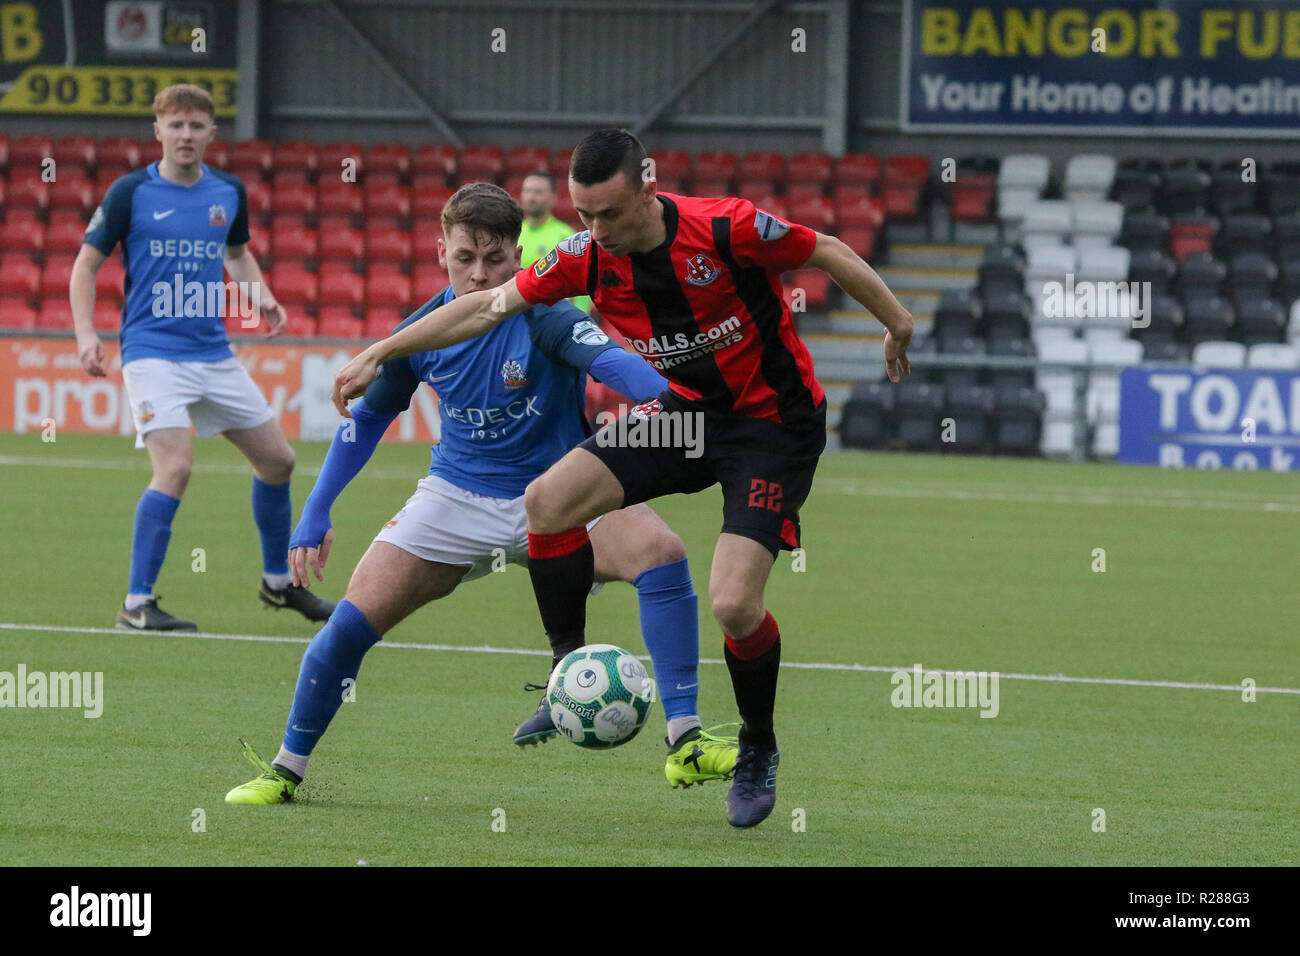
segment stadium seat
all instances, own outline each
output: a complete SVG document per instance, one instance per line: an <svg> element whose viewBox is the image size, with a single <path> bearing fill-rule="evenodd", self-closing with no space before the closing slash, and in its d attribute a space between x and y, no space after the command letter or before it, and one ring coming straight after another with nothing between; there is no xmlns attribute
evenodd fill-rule
<svg viewBox="0 0 1300 956"><path fill-rule="evenodd" d="M432 219L437 219L440 215L442 209L455 191L448 187L415 187L412 192L411 215L416 218L426 217Z"/></svg>
<svg viewBox="0 0 1300 956"><path fill-rule="evenodd" d="M278 299L289 306L299 307L316 304L319 284L316 274L309 272L299 264L290 262L278 265L267 279L267 283Z"/></svg>
<svg viewBox="0 0 1300 956"><path fill-rule="evenodd" d="M1166 172L1156 195L1156 203L1158 210L1167 215L1174 216L1185 214L1204 214L1207 209L1211 179L1210 175L1201 169L1183 166L1178 168L1171 168Z"/></svg>
<svg viewBox="0 0 1300 956"><path fill-rule="evenodd" d="M129 170L136 168L140 165L140 153L138 143L134 137L117 136L105 139L99 142L97 149L97 164L99 169L109 166L119 165Z"/></svg>
<svg viewBox="0 0 1300 956"><path fill-rule="evenodd" d="M50 187L48 196L50 209L73 209L88 213L95 205L95 187L92 180L82 177L75 177L69 174L60 176Z"/></svg>
<svg viewBox="0 0 1300 956"><path fill-rule="evenodd" d="M229 154L229 147L227 143L221 140L210 142L204 153L204 164L224 170L228 166Z"/></svg>
<svg viewBox="0 0 1300 956"><path fill-rule="evenodd" d="M1212 178L1212 199L1211 206L1215 213L1221 217L1253 212L1256 208L1260 186L1256 181L1243 182L1241 166L1216 172Z"/></svg>
<svg viewBox="0 0 1300 956"><path fill-rule="evenodd" d="M448 274L435 260L429 261L417 261L412 268L412 291L413 301L424 301L431 298L450 283Z"/></svg>
<svg viewBox="0 0 1300 956"><path fill-rule="evenodd" d="M1185 300L1185 315L1184 334L1188 342L1193 345L1215 340L1229 340L1235 338L1236 320L1235 312L1229 303L1221 297L1197 297Z"/></svg>
<svg viewBox="0 0 1300 956"><path fill-rule="evenodd" d="M287 169L276 168L271 175L271 186L273 195L279 189L286 186L306 186L310 189L310 174L307 170L299 168Z"/></svg>
<svg viewBox="0 0 1300 956"><path fill-rule="evenodd" d="M1078 262L1076 279L1097 282L1122 282L1128 279L1131 262L1131 253L1126 249L1113 246L1078 247Z"/></svg>
<svg viewBox="0 0 1300 956"><path fill-rule="evenodd" d="M120 255L115 254L106 259L96 274L95 286L97 299L110 300L119 305L124 301L124 290L125 272Z"/></svg>
<svg viewBox="0 0 1300 956"><path fill-rule="evenodd" d="M1164 251L1170 234L1170 224L1168 219L1150 210L1130 210L1125 212L1118 243L1134 253L1151 250L1156 251Z"/></svg>
<svg viewBox="0 0 1300 956"><path fill-rule="evenodd" d="M96 162L97 142L93 137L85 135L74 135L60 138L54 146L52 154L62 177L65 167L79 166L85 169L93 168Z"/></svg>
<svg viewBox="0 0 1300 956"><path fill-rule="evenodd" d="M363 260L366 255L366 235L362 230L351 228L337 228L328 230L322 229L319 234L318 256L320 260L343 260L356 261Z"/></svg>
<svg viewBox="0 0 1300 956"><path fill-rule="evenodd" d="M410 278L397 271L390 271L372 266L367 275L366 286L366 302L368 306L388 306L404 309L408 308L412 300L412 286Z"/></svg>
<svg viewBox="0 0 1300 956"><path fill-rule="evenodd" d="M1091 424L1113 424L1118 421L1120 388L1119 377L1121 368L1140 364L1143 357L1143 349L1140 343L1131 339L1114 341L1100 341L1089 344L1090 360L1094 368L1090 370L1085 402L1088 420Z"/></svg>
<svg viewBox="0 0 1300 956"><path fill-rule="evenodd" d="M1012 385L998 388L995 392L995 447L998 454L1032 454L1039 449L1045 403L1044 396L1032 387Z"/></svg>
<svg viewBox="0 0 1300 956"><path fill-rule="evenodd" d="M40 294L42 298L67 300L69 293L69 285L75 256L68 254L48 255L41 276Z"/></svg>
<svg viewBox="0 0 1300 956"><path fill-rule="evenodd" d="M457 174L462 184L474 181L496 182L504 167L503 151L501 147L493 145L476 144L466 146L459 158Z"/></svg>
<svg viewBox="0 0 1300 956"><path fill-rule="evenodd" d="M702 151L696 154L693 164L693 175L696 180L712 180L724 182L729 187L737 172L738 162L736 155L730 151L713 149Z"/></svg>
<svg viewBox="0 0 1300 956"><path fill-rule="evenodd" d="M0 260L0 296L33 298L39 295L42 282L42 269L28 257L19 253L4 253Z"/></svg>
<svg viewBox="0 0 1300 956"><path fill-rule="evenodd" d="M883 166L882 182L886 185L893 183L924 187L929 182L929 157L922 155L902 155L889 157Z"/></svg>
<svg viewBox="0 0 1300 956"><path fill-rule="evenodd" d="M30 167L39 169L43 160L53 156L53 141L51 137L43 135L29 135L16 136L10 143L9 152L9 165L12 170L18 167Z"/></svg>
<svg viewBox="0 0 1300 956"><path fill-rule="evenodd" d="M1238 327L1242 343L1248 346L1263 344L1280 344L1285 340L1288 316L1287 312L1278 301L1262 297L1240 300L1236 307Z"/></svg>
<svg viewBox="0 0 1300 956"><path fill-rule="evenodd" d="M365 327L361 320L350 315L345 316L333 314L326 316L323 311L317 322L316 333L318 337L327 338L356 339L362 336Z"/></svg>
<svg viewBox="0 0 1300 956"><path fill-rule="evenodd" d="M1032 247L1040 244L1051 245L1063 245L1072 231L1072 211L1071 204L1063 200L1049 200L1039 199L1028 204L1025 208L1020 227L1020 239L1022 246L1028 250Z"/></svg>
<svg viewBox="0 0 1300 956"><path fill-rule="evenodd" d="M786 179L788 187L806 184L816 185L819 193L826 183L831 181L834 164L830 156L823 153L800 153L791 157L787 166Z"/></svg>
<svg viewBox="0 0 1300 956"><path fill-rule="evenodd" d="M890 423L894 399L893 387L887 381L855 384L843 407L838 433L843 448L882 448L888 444L890 437Z"/></svg>
<svg viewBox="0 0 1300 956"><path fill-rule="evenodd" d="M567 193L568 173L572 149L568 148L552 149L548 157L546 167L556 181L557 190L563 187Z"/></svg>
<svg viewBox="0 0 1300 956"><path fill-rule="evenodd" d="M404 319L403 311L395 308L388 307L386 308L371 308L366 310L364 321L363 337L369 339L379 339L386 338Z"/></svg>
<svg viewBox="0 0 1300 956"><path fill-rule="evenodd" d="M321 215L343 215L355 217L362 214L363 206L363 188L359 184L333 180L322 181L318 189L318 209Z"/></svg>
<svg viewBox="0 0 1300 956"><path fill-rule="evenodd" d="M77 253L80 249L86 228L86 223L65 220L52 224L46 228L44 237L46 251L50 253Z"/></svg>
<svg viewBox="0 0 1300 956"><path fill-rule="evenodd" d="M979 299L969 291L959 290L944 290L941 294L934 313L932 335L936 337L948 337L952 338L974 336L982 314L982 305Z"/></svg>
<svg viewBox="0 0 1300 956"><path fill-rule="evenodd" d="M1235 255L1228 264L1232 295L1236 302L1249 298L1267 298L1279 275L1279 270L1275 262L1267 253L1260 251L1247 251ZM47 229L47 245L51 239Z"/></svg>
<svg viewBox="0 0 1300 956"><path fill-rule="evenodd" d="M992 419L995 407L995 391L992 387L976 384L947 386L947 415L953 419L955 441L942 444L944 449L961 453L982 454L991 450L994 438Z"/></svg>
<svg viewBox="0 0 1300 956"><path fill-rule="evenodd" d="M1109 195L1115 178L1116 168L1116 160L1111 155L1075 155L1066 164L1063 185L1064 197L1071 202L1086 201L1104 201Z"/></svg>
<svg viewBox="0 0 1300 956"><path fill-rule="evenodd" d="M1189 256L1181 262L1175 284L1176 291L1185 301L1194 296L1206 297L1216 295L1222 290L1228 275L1228 269L1226 264L1209 252L1199 252Z"/></svg>
<svg viewBox="0 0 1300 956"><path fill-rule="evenodd" d="M1300 350L1292 345L1273 343L1260 343L1249 346L1247 354L1246 368L1293 371L1300 367Z"/></svg>
<svg viewBox="0 0 1300 956"><path fill-rule="evenodd" d="M449 179L456 172L457 150L453 145L444 143L423 145L417 148L411 162L411 171L412 175L429 174L440 174L445 178L440 185L445 185Z"/></svg>
<svg viewBox="0 0 1300 956"><path fill-rule="evenodd" d="M1293 212L1275 217L1273 221L1273 230L1277 254L1279 262L1300 259L1300 212Z"/></svg>
<svg viewBox="0 0 1300 956"><path fill-rule="evenodd" d="M410 232L392 229L366 229L366 254L369 261L406 261L411 259L412 251L412 241Z"/></svg>
<svg viewBox="0 0 1300 956"><path fill-rule="evenodd" d="M1032 342L1024 338L1010 338L994 337L989 340L986 353L991 359L1013 359L1028 360L1036 356ZM996 390L1008 387L1033 387L1035 371L1031 368L994 368L986 370L987 383Z"/></svg>
<svg viewBox="0 0 1300 956"><path fill-rule="evenodd" d="M959 175L959 180L951 185L951 217L956 222L983 223L992 221L993 217L992 203L995 193L995 184L991 176L973 175L963 177Z"/></svg>
<svg viewBox="0 0 1300 956"><path fill-rule="evenodd" d="M361 305L365 299L365 283L362 276L348 271L328 270L322 266L319 283L318 301L323 305L343 305L353 307Z"/></svg>
<svg viewBox="0 0 1300 956"><path fill-rule="evenodd" d="M691 174L691 161L690 154L684 150L677 149L651 151L649 155L654 161L656 177L671 177L679 179L689 178ZM568 154L565 158L565 171L567 176L568 162Z"/></svg>
<svg viewBox="0 0 1300 956"><path fill-rule="evenodd" d="M1048 417L1067 417L1073 420L1076 383L1080 370L1060 366L1085 366L1089 359L1088 345L1081 340L1074 338L1039 338L1036 344L1040 366L1036 371L1038 389L1044 393Z"/></svg>
<svg viewBox="0 0 1300 956"><path fill-rule="evenodd" d="M692 195L711 198L729 196L732 192L730 181L721 179L706 179L697 177L693 182L691 189Z"/></svg>
<svg viewBox="0 0 1300 956"><path fill-rule="evenodd" d="M295 227L284 225L271 230L270 244L272 257L277 263L284 259L297 260L315 259L318 255L319 239L317 230L302 226Z"/></svg>
<svg viewBox="0 0 1300 956"><path fill-rule="evenodd" d="M1300 174L1277 172L1269 172L1263 177L1264 197L1264 208L1271 216L1290 215L1300 210Z"/></svg>
<svg viewBox="0 0 1300 956"><path fill-rule="evenodd" d="M1192 352L1192 364L1199 369L1228 369L1245 367L1247 348L1240 343L1229 341L1208 340L1196 344Z"/></svg>
<svg viewBox="0 0 1300 956"><path fill-rule="evenodd" d="M1131 253L1128 280L1136 282L1149 283L1153 294L1162 294L1168 291L1176 272L1176 267L1172 258L1162 251L1155 249L1146 249Z"/></svg>
<svg viewBox="0 0 1300 956"><path fill-rule="evenodd" d="M358 142L341 141L343 142L333 142L319 148L317 155L317 166L319 173L319 181L323 184L328 181L333 182L340 182L340 175L347 170L352 170L359 179L364 172L363 156L364 152L362 144Z"/></svg>
<svg viewBox="0 0 1300 956"><path fill-rule="evenodd" d="M785 180L787 163L784 154L771 151L760 151L747 153L740 162L736 173L738 186L746 184L764 184L773 189Z"/></svg>
<svg viewBox="0 0 1300 956"><path fill-rule="evenodd" d="M318 160L316 143L305 141L283 141L275 144L272 151L272 168L277 176L282 172L293 171L309 175L316 173ZM228 159L233 162L234 155Z"/></svg>
<svg viewBox="0 0 1300 956"><path fill-rule="evenodd" d="M69 332L73 332L73 317L70 303L66 296L58 299L46 299L41 302L41 306L37 316L36 327L43 330Z"/></svg>
<svg viewBox="0 0 1300 956"><path fill-rule="evenodd" d="M873 257L878 234L878 230L866 228L840 226L836 236L858 255L865 260L870 261Z"/></svg>
<svg viewBox="0 0 1300 956"><path fill-rule="evenodd" d="M976 359L984 354L984 342L971 336L957 337L944 337L937 338L936 344L939 354L947 356L959 356ZM937 369L935 379L947 388L972 385L979 383L980 369L973 366L953 367Z"/></svg>
<svg viewBox="0 0 1300 956"><path fill-rule="evenodd" d="M842 187L852 185L864 187L874 193L879 185L882 173L882 165L878 156L867 154L847 154L836 160L832 181L837 190Z"/></svg>
<svg viewBox="0 0 1300 956"><path fill-rule="evenodd" d="M417 220L413 223L412 240L412 260L416 263L438 263L437 241L442 235L440 221L435 220Z"/></svg>
<svg viewBox="0 0 1300 956"><path fill-rule="evenodd" d="M1182 218L1173 225L1169 233L1169 248L1174 257L1180 264L1189 257L1196 254L1210 251L1214 243L1214 237L1219 230L1219 220L1196 216Z"/></svg>
<svg viewBox="0 0 1300 956"><path fill-rule="evenodd" d="M824 232L833 232L835 224L835 215L830 200L823 197L815 197L795 203L791 203L789 209L790 218L795 222L816 230Z"/></svg>
<svg viewBox="0 0 1300 956"><path fill-rule="evenodd" d="M270 188L266 184L253 180L244 182L246 197L250 214L255 216L259 216L270 212L271 194Z"/></svg>
<svg viewBox="0 0 1300 956"><path fill-rule="evenodd" d="M520 146L509 149L504 156L504 172L511 175L522 176L538 170L549 170L550 153L546 148L538 146Z"/></svg>
<svg viewBox="0 0 1300 956"><path fill-rule="evenodd" d="M1187 364L1190 360L1190 349L1186 344L1170 340L1161 339L1153 341L1144 341L1144 360L1150 364Z"/></svg>
<svg viewBox="0 0 1300 956"><path fill-rule="evenodd" d="M1081 249L1088 247L1108 247L1115 243L1122 229L1124 214L1124 207L1119 202L1087 199L1089 200L1073 200L1071 213L1074 247Z"/></svg>
<svg viewBox="0 0 1300 956"><path fill-rule="evenodd" d="M1018 247L1007 245L997 245L987 248L978 268L977 288L985 295L997 292L1021 292L1024 288L1025 259Z"/></svg>
<svg viewBox="0 0 1300 956"><path fill-rule="evenodd" d="M6 202L8 209L21 209L42 210L49 206L50 184L44 181L38 172L27 171L11 175L8 185Z"/></svg>
<svg viewBox="0 0 1300 956"><path fill-rule="evenodd" d="M110 301L97 300L94 305L92 316L92 323L94 328L99 331L119 331L121 322L121 308L120 304Z"/></svg>
<svg viewBox="0 0 1300 956"><path fill-rule="evenodd" d="M364 156L364 160L367 176L376 173L395 173L402 176L407 175L411 167L410 148L404 144L388 142L390 143L377 143L368 147Z"/></svg>
<svg viewBox="0 0 1300 956"><path fill-rule="evenodd" d="M34 209L10 209L7 213L4 223L0 225L0 252L6 251L39 252L44 249L44 227L37 218Z"/></svg>
<svg viewBox="0 0 1300 956"><path fill-rule="evenodd" d="M1028 205L1042 196L1047 185L1050 173L1050 163L1046 156L1031 154L1014 154L1005 157L999 168L997 181L998 199L998 218L1013 231L1018 230L1020 222Z"/></svg>
<svg viewBox="0 0 1300 956"><path fill-rule="evenodd" d="M848 198L837 197L833 202L834 220L840 227L865 228L878 231L882 228L885 218L884 201L880 198L868 198L861 196L853 196ZM828 201L820 196L810 196L800 202L825 207ZM791 197L791 207L796 206L796 201Z"/></svg>
<svg viewBox="0 0 1300 956"><path fill-rule="evenodd" d="M893 385L894 393L893 430L901 446L909 450L924 451L937 450L940 444L940 432L945 400L945 392L943 386L911 381L905 378Z"/></svg>
<svg viewBox="0 0 1300 956"><path fill-rule="evenodd" d="M1077 271L1077 253L1073 248L1062 245L1028 245L1025 275L1025 292L1030 298L1035 319L1042 315L1042 304L1050 292L1045 286L1049 283L1065 283L1067 275ZM1076 319L1059 317L1048 324L1074 323Z"/></svg>
<svg viewBox="0 0 1300 956"><path fill-rule="evenodd" d="M255 139L236 142L229 150L228 165L232 172L242 177L248 175L254 178L269 173L274 165L274 146L270 141Z"/></svg>
<svg viewBox="0 0 1300 956"><path fill-rule="evenodd" d="M316 334L316 320L310 316L298 311L290 311L286 325L282 335L287 338L314 338Z"/></svg>
<svg viewBox="0 0 1300 956"><path fill-rule="evenodd" d="M1122 204L1127 211L1145 210L1153 206L1161 183L1161 176L1157 173L1120 168L1116 173L1109 198Z"/></svg>
<svg viewBox="0 0 1300 956"><path fill-rule="evenodd" d="M1221 254L1226 258L1231 258L1241 253L1260 250L1268 247L1272 232L1272 222L1267 216L1256 214L1243 214L1226 217L1223 222L1223 227L1217 238L1217 246Z"/></svg>
<svg viewBox="0 0 1300 956"><path fill-rule="evenodd" d="M316 210L316 188L304 182L295 183L277 183L271 193L271 211L273 215L285 214L313 215Z"/></svg>
<svg viewBox="0 0 1300 956"><path fill-rule="evenodd" d="M0 328L15 330L32 330L37 326L38 313L28 305L26 300L22 298L3 296L0 300Z"/></svg>
<svg viewBox="0 0 1300 956"><path fill-rule="evenodd" d="M410 214L410 191L406 187L396 186L377 187L368 183L363 192L365 204L365 213L367 217L380 216L393 216L406 219Z"/></svg>
<svg viewBox="0 0 1300 956"><path fill-rule="evenodd" d="M993 291L982 298L982 319L981 326L983 334L990 339L1007 338L1022 338L1030 334L1029 322L1032 312L1032 301L1019 291Z"/></svg>
<svg viewBox="0 0 1300 956"><path fill-rule="evenodd" d="M881 198L886 218L891 221L910 222L920 219L922 211L922 203L923 187L916 184L893 182L886 182L881 189Z"/></svg>

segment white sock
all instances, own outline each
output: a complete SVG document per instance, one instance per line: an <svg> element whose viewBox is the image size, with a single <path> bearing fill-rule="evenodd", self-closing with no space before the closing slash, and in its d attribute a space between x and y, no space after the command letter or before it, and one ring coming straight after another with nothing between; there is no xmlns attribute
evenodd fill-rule
<svg viewBox="0 0 1300 956"><path fill-rule="evenodd" d="M129 593L125 598L124 605L125 609L129 611L134 611L148 602L153 599L152 593L143 594Z"/></svg>
<svg viewBox="0 0 1300 956"><path fill-rule="evenodd" d="M682 736L692 729L702 729L702 724L699 716L688 716L670 719L667 723L668 737L671 742L670 746L676 744Z"/></svg>
<svg viewBox="0 0 1300 956"><path fill-rule="evenodd" d="M292 579L288 572L272 574L264 571L262 577L270 588L274 590L283 590L289 585Z"/></svg>
<svg viewBox="0 0 1300 956"><path fill-rule="evenodd" d="M272 762L273 765L278 765L289 770L300 778L305 778L305 773L310 755L297 755L286 750L282 745L277 755Z"/></svg>

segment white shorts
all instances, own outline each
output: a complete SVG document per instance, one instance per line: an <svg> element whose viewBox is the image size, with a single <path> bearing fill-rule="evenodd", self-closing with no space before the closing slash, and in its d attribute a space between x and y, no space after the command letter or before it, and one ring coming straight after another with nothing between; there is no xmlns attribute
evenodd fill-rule
<svg viewBox="0 0 1300 956"><path fill-rule="evenodd" d="M528 565L527 520L523 495L513 499L489 497L459 487L438 476L430 475L421 480L406 504L381 530L374 540L386 542L427 561L451 565L468 565L469 570L461 582L477 579L508 564ZM599 517L587 524L588 531L600 521ZM598 583L592 590L593 595L601 588Z"/></svg>
<svg viewBox="0 0 1300 956"><path fill-rule="evenodd" d="M194 427L200 437L208 437L230 430L253 428L273 419L273 414L264 397L238 359L233 357L215 362L180 362L157 358L136 359L123 366L122 374L137 433L136 448L144 448L143 436L156 429Z"/></svg>

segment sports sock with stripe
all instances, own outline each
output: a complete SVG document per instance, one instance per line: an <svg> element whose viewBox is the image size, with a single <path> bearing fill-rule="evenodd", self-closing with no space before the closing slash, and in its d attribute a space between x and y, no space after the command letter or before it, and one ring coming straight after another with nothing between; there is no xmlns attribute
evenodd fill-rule
<svg viewBox="0 0 1300 956"><path fill-rule="evenodd" d="M543 625L552 648L555 661L585 644L585 621L586 601L594 580L594 553L585 527L581 526L563 532L551 534L528 534L529 550L529 572Z"/></svg>
<svg viewBox="0 0 1300 956"><path fill-rule="evenodd" d="M779 628L769 611L760 626L750 635L741 640L726 634L724 652L739 712L743 722L742 731L748 741L762 747L774 746L773 718L781 649Z"/></svg>

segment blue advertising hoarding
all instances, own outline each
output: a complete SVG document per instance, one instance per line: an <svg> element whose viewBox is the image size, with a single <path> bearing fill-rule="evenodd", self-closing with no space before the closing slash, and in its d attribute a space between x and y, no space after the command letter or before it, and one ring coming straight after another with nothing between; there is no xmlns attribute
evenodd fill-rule
<svg viewBox="0 0 1300 956"><path fill-rule="evenodd" d="M1225 136L1300 137L1300 0L1251 0L1229 3L1218 0L1078 0L1062 3L1003 0L904 0L901 126L908 131L1051 132Z"/></svg>
<svg viewBox="0 0 1300 956"><path fill-rule="evenodd" d="M1125 463L1209 469L1225 468L1285 471L1300 470L1300 372L1253 370L1196 370L1185 368L1129 367L1120 373L1119 461Z"/></svg>

